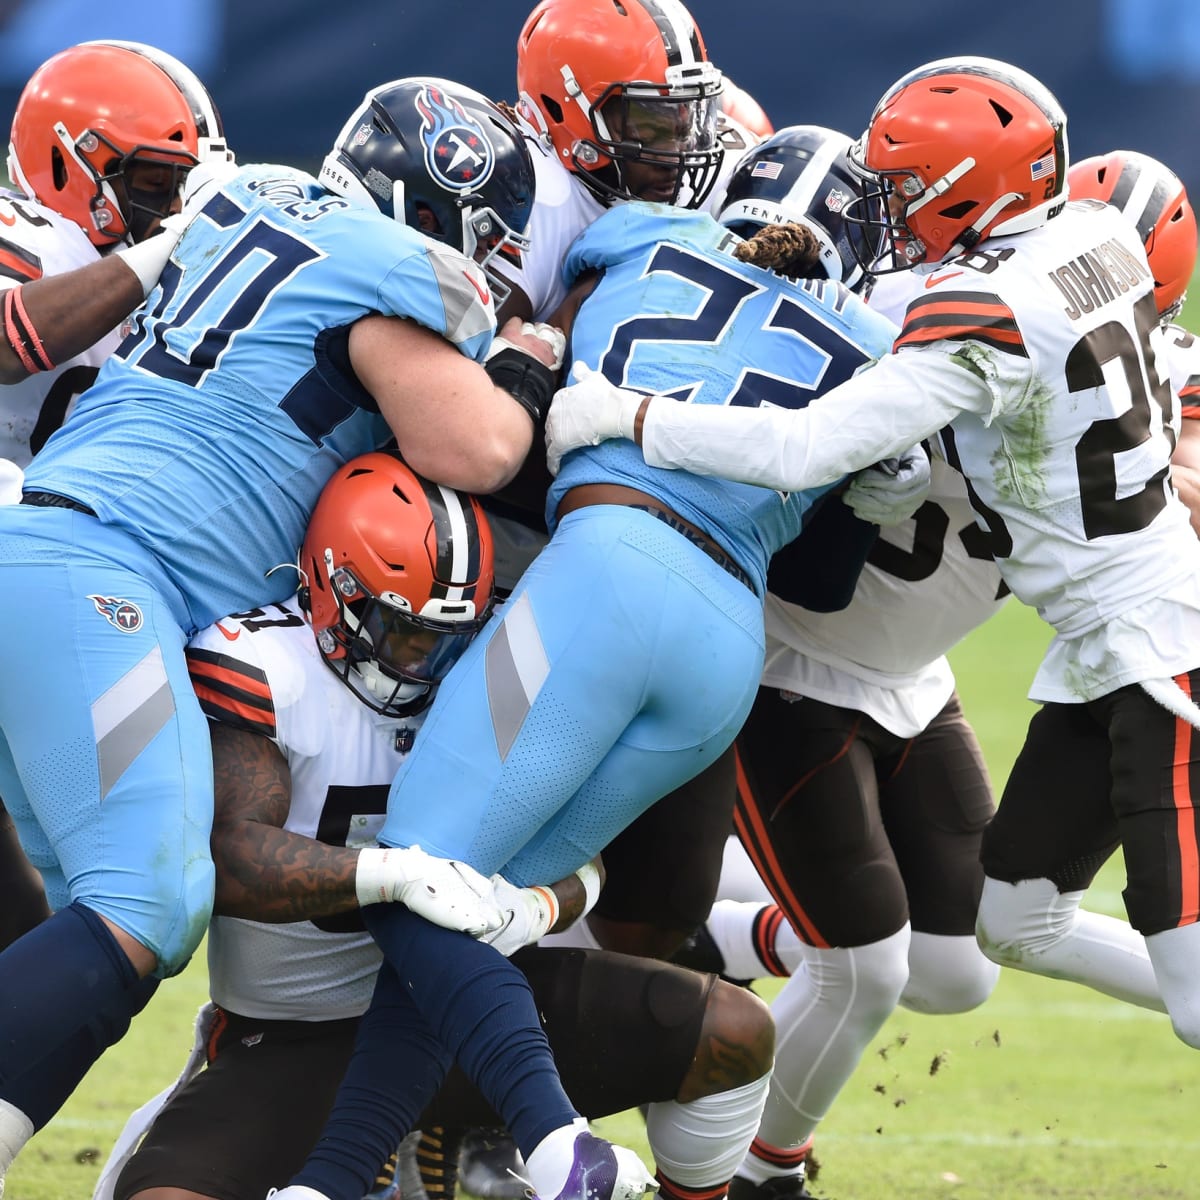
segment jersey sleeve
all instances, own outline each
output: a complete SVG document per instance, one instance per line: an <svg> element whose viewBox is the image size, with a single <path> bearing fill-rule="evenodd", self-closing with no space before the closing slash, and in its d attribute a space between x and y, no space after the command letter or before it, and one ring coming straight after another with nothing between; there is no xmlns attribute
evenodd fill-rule
<svg viewBox="0 0 1200 1200"><path fill-rule="evenodd" d="M44 271L41 257L12 237L5 236L7 231L0 225L0 288L7 288L42 278Z"/></svg>
<svg viewBox="0 0 1200 1200"><path fill-rule="evenodd" d="M380 286L380 311L412 319L440 334L467 356L481 362L490 348L496 330L494 302L485 274L475 263L448 245L417 235L421 244L417 252L403 255Z"/></svg>
<svg viewBox="0 0 1200 1200"><path fill-rule="evenodd" d="M650 466L684 469L784 491L799 491L828 484L847 474L908 449L941 429L963 411L991 414L994 394L972 369L948 356L933 354L891 354L799 410L678 404L659 397L650 405L643 427L643 455Z"/></svg>
<svg viewBox="0 0 1200 1200"><path fill-rule="evenodd" d="M264 665L255 651L255 640L239 628L236 618L224 618L200 632L193 639L186 652L190 677L202 710L209 719L245 731L278 740L278 725L275 701Z"/></svg>

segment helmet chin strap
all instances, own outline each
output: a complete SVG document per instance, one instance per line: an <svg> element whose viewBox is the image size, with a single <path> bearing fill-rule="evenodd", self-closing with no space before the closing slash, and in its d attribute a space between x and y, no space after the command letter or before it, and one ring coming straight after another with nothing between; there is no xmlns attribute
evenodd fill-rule
<svg viewBox="0 0 1200 1200"><path fill-rule="evenodd" d="M925 189L919 197L906 205L905 212L906 217L918 211L926 205L943 194L975 167L976 161L973 157L967 156L936 181Z"/></svg>
<svg viewBox="0 0 1200 1200"><path fill-rule="evenodd" d="M429 692L429 685L409 682L399 682L384 674L373 661L369 660L356 664L353 668L358 674L364 685L381 704L389 702L394 705L405 705L417 700Z"/></svg>
<svg viewBox="0 0 1200 1200"><path fill-rule="evenodd" d="M958 240L943 257L949 258L972 249L982 238L982 232L1004 208L1021 198L1020 193L1010 192L998 197L980 216L974 224L963 231Z"/></svg>

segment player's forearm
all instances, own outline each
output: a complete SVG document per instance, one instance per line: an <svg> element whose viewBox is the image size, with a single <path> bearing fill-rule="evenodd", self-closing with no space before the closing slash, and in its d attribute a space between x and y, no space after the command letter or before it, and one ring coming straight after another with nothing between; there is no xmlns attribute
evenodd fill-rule
<svg viewBox="0 0 1200 1200"><path fill-rule="evenodd" d="M356 891L357 849L328 845L313 839L249 820L227 830L214 829L212 845L217 881L214 914L271 923L286 923L349 912L359 907Z"/></svg>
<svg viewBox="0 0 1200 1200"><path fill-rule="evenodd" d="M789 492L820 486L906 450L942 428L966 408L990 410L991 401L986 389L957 367L946 368L947 389L940 395L910 383L900 356L891 356L799 410L680 404L654 397L642 416L640 438L645 459L653 467L676 468Z"/></svg>
<svg viewBox="0 0 1200 1200"><path fill-rule="evenodd" d="M601 858L597 856L589 865L549 886L559 904L558 919L548 932L558 932L572 925L594 906L598 893L604 882L605 874Z"/></svg>
<svg viewBox="0 0 1200 1200"><path fill-rule="evenodd" d="M67 273L20 284L8 304L14 311L5 320L5 336L0 339L0 383L13 385L34 372L62 364L96 343L124 320L143 300L143 289L136 275L115 255Z"/></svg>

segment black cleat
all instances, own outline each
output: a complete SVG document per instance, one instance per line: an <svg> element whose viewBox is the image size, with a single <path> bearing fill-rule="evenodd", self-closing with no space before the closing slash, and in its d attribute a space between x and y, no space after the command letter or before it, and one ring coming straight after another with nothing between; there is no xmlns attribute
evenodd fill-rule
<svg viewBox="0 0 1200 1200"><path fill-rule="evenodd" d="M803 1167L799 1173L772 1178L760 1184L755 1184L750 1180L736 1176L731 1180L728 1192L728 1200L818 1200L807 1188L805 1171Z"/></svg>
<svg viewBox="0 0 1200 1200"><path fill-rule="evenodd" d="M459 1183L465 1191L482 1200L522 1200L528 1187L523 1179L524 1163L511 1137L506 1132L477 1129L473 1129L463 1137L459 1159Z"/></svg>

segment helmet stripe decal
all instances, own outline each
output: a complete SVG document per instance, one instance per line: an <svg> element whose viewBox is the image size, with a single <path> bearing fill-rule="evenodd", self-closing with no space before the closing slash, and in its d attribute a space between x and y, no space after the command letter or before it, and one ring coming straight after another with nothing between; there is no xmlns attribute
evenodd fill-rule
<svg viewBox="0 0 1200 1200"><path fill-rule="evenodd" d="M643 7L658 27L663 40L668 66L689 65L706 61L701 51L698 31L695 23L680 0L642 0Z"/></svg>
<svg viewBox="0 0 1200 1200"><path fill-rule="evenodd" d="M1140 240L1144 243L1162 216L1172 196L1165 180L1159 179L1136 163L1128 161L1119 175L1109 202L1123 212L1136 226Z"/></svg>
<svg viewBox="0 0 1200 1200"><path fill-rule="evenodd" d="M479 540L474 508L458 491L422 479L421 483L433 517L437 554L435 573L441 598L454 600L473 598L479 567Z"/></svg>

